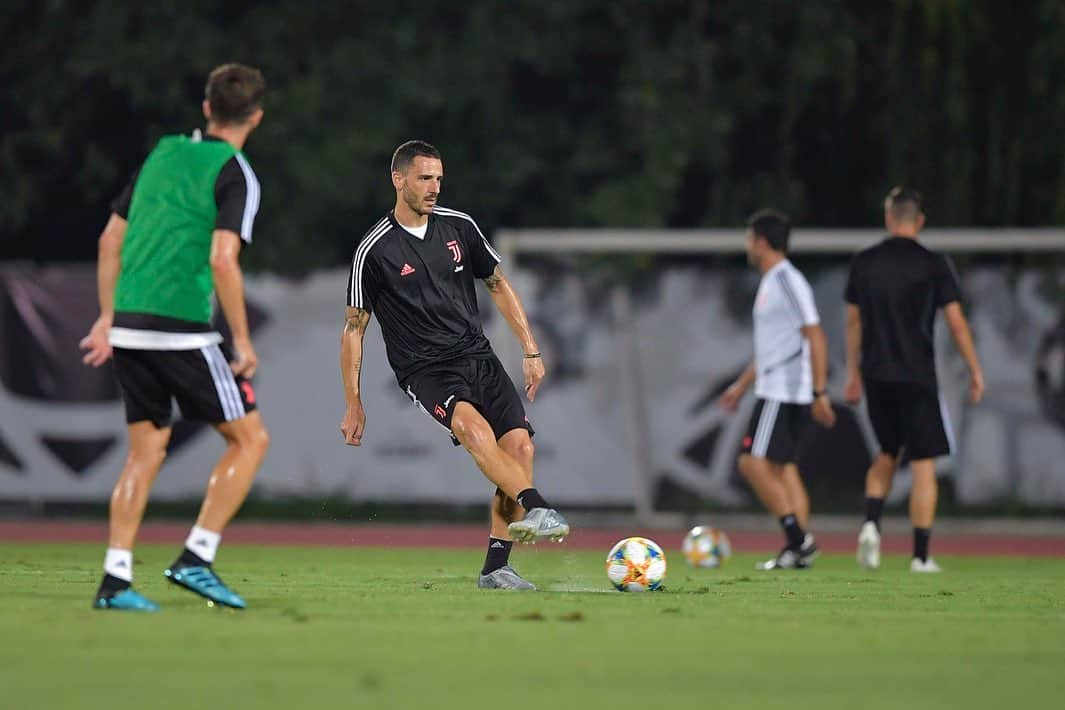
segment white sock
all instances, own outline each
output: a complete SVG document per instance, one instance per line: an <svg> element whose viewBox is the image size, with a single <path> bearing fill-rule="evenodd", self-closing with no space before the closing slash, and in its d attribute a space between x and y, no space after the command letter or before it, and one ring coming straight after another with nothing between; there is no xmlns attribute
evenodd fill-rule
<svg viewBox="0 0 1065 710"><path fill-rule="evenodd" d="M205 561L210 564L214 561L221 538L221 534L206 529L195 525L191 530L185 544L186 548L193 552Z"/></svg>
<svg viewBox="0 0 1065 710"><path fill-rule="evenodd" d="M132 554L131 550L124 550L116 548L108 548L105 556L104 569L105 573L128 582L132 582L133 565Z"/></svg>

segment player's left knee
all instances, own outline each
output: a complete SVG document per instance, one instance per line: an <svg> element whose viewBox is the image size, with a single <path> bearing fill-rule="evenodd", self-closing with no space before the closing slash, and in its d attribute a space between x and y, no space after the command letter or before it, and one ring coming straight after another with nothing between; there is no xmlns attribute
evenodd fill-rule
<svg viewBox="0 0 1065 710"><path fill-rule="evenodd" d="M510 455L521 464L526 465L531 465L535 454L535 446L530 438L524 437L511 444L507 450Z"/></svg>

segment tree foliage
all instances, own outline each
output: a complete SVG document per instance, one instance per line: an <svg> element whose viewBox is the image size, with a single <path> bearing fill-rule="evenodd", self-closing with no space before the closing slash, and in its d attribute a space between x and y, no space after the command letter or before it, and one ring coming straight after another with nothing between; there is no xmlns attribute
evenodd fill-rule
<svg viewBox="0 0 1065 710"><path fill-rule="evenodd" d="M204 78L213 65L235 60L261 66L269 83L265 122L246 147L264 188L255 246L248 255L255 267L294 274L347 261L355 241L393 202L387 171L392 149L408 137L423 137L442 148L446 172L444 203L473 213L484 226L734 226L756 207L771 204L790 211L800 224L827 226L877 225L879 200L891 184L906 181L924 191L932 225L1040 225L1065 223L1065 5L1055 0L1008 3L972 0L866 2L761 0L742 3L669 0L500 0L294 3L190 0L150 2L43 0L0 4L5 51L0 57L0 233L7 256L59 259L92 258L109 201L161 135L198 127Z"/></svg>

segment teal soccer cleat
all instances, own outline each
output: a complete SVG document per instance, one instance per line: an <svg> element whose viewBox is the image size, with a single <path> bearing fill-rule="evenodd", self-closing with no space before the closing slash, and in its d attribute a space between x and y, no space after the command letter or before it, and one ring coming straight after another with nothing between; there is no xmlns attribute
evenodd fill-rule
<svg viewBox="0 0 1065 710"><path fill-rule="evenodd" d="M246 609L246 602L242 597L227 587L209 566L184 566L174 565L164 571L164 575L171 583L189 590L203 597L211 602L237 609Z"/></svg>
<svg viewBox="0 0 1065 710"><path fill-rule="evenodd" d="M109 596L98 595L94 601L93 608L103 610L119 610L153 612L159 610L159 606L153 602L132 589L128 588Z"/></svg>

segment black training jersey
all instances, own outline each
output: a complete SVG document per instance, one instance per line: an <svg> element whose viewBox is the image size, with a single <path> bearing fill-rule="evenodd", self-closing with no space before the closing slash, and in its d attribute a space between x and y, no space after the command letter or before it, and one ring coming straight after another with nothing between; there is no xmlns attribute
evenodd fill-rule
<svg viewBox="0 0 1065 710"><path fill-rule="evenodd" d="M347 305L374 312L381 326L389 362L400 384L404 384L413 374L429 365L464 358L485 358L493 355L481 325L475 289L476 281L492 274L500 258L468 214L437 206L429 217L425 238L419 238L402 227L390 212L362 237L355 252L348 284Z"/></svg>
<svg viewBox="0 0 1065 710"><path fill-rule="evenodd" d="M857 254L852 261L845 294L846 301L859 307L861 316L861 371L864 379L894 382L907 382L936 387L936 378L933 342L933 329L936 311L949 303L960 300L960 290L952 265L946 257L932 252L913 239L901 237L888 237L880 243Z"/></svg>

